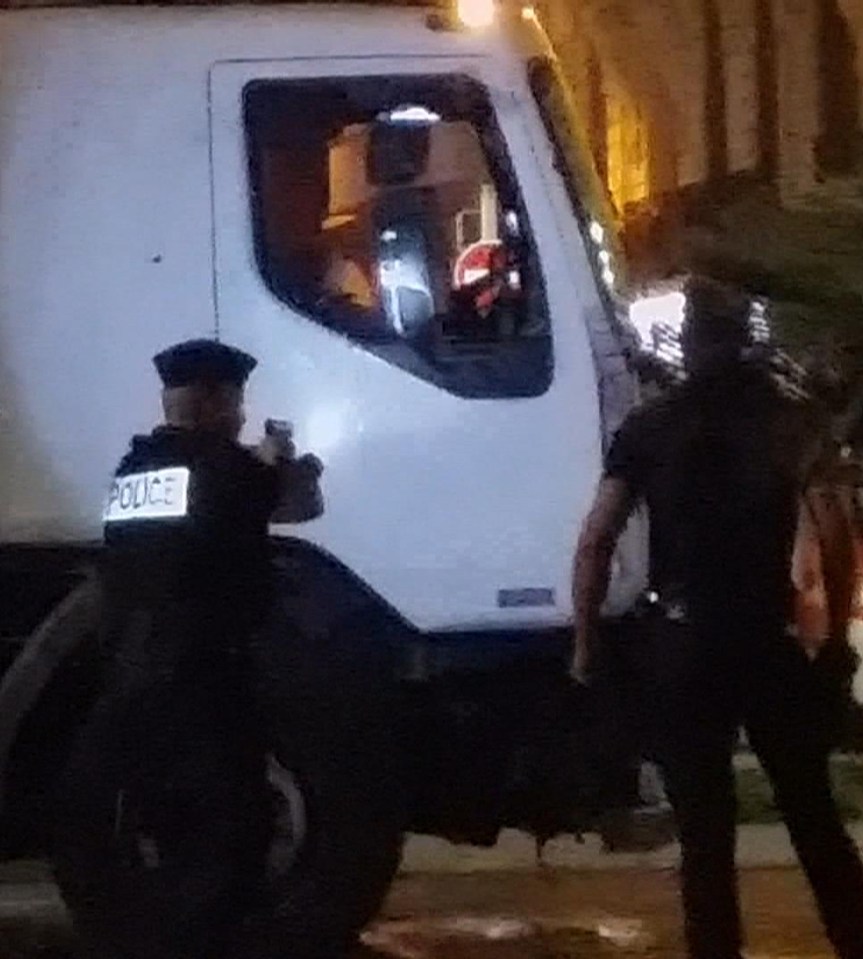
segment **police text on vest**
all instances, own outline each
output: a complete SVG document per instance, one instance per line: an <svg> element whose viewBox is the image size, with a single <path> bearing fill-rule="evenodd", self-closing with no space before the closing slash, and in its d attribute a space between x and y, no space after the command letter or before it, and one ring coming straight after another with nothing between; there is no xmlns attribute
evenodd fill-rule
<svg viewBox="0 0 863 959"><path fill-rule="evenodd" d="M188 500L189 470L185 467L173 467L158 470L117 477L112 485L102 519L107 523L124 521L155 520L187 516Z"/></svg>

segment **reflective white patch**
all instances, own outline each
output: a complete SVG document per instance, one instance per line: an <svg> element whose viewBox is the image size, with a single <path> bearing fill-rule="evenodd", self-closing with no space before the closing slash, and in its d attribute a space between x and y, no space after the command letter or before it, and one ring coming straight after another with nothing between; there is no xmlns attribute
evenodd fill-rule
<svg viewBox="0 0 863 959"><path fill-rule="evenodd" d="M128 475L116 478L112 485L103 515L103 522L111 522L141 520L156 520L187 516L188 500L189 470L185 467L173 467L164 469Z"/></svg>
<svg viewBox="0 0 863 959"><path fill-rule="evenodd" d="M853 678L852 693L853 698L858 706L863 706L863 622L855 617L851 622L849 627L848 640L853 650L859 658L858 666Z"/></svg>

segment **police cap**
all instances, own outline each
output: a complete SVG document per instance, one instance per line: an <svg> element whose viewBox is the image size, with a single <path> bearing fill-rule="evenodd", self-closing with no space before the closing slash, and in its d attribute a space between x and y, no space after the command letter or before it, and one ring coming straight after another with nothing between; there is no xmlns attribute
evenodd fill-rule
<svg viewBox="0 0 863 959"><path fill-rule="evenodd" d="M257 365L257 360L245 352L214 340L196 339L177 344L157 354L153 361L164 386L169 389L199 384L228 384L240 387L244 386L249 376Z"/></svg>

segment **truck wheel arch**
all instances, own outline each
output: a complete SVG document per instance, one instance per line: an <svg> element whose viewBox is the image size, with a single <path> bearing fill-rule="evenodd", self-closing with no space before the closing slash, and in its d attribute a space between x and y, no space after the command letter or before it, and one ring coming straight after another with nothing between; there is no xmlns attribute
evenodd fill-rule
<svg viewBox="0 0 863 959"><path fill-rule="evenodd" d="M83 579L54 606L28 635L16 657L0 679L0 814L4 814L8 799L9 778L16 743L26 719L37 706L61 668L97 630L102 599L100 582L91 563ZM311 543L294 538L275 541L275 564L277 572L277 603L290 608L290 615L299 629L308 634L340 624L362 624L365 635L381 654L386 644L384 633L404 635L403 631L410 628L383 601L346 567ZM376 660L378 669L392 667L388 656L385 667L379 657L369 657Z"/></svg>

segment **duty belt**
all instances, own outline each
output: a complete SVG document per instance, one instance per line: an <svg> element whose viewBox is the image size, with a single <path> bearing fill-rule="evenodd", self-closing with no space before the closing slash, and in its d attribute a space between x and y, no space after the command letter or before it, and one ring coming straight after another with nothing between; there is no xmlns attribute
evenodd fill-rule
<svg viewBox="0 0 863 959"><path fill-rule="evenodd" d="M683 599L673 597L673 593L664 595L655 590L648 590L642 594L636 605L636 615L651 616L660 616L669 622L682 623L688 623L691 619L688 605Z"/></svg>

